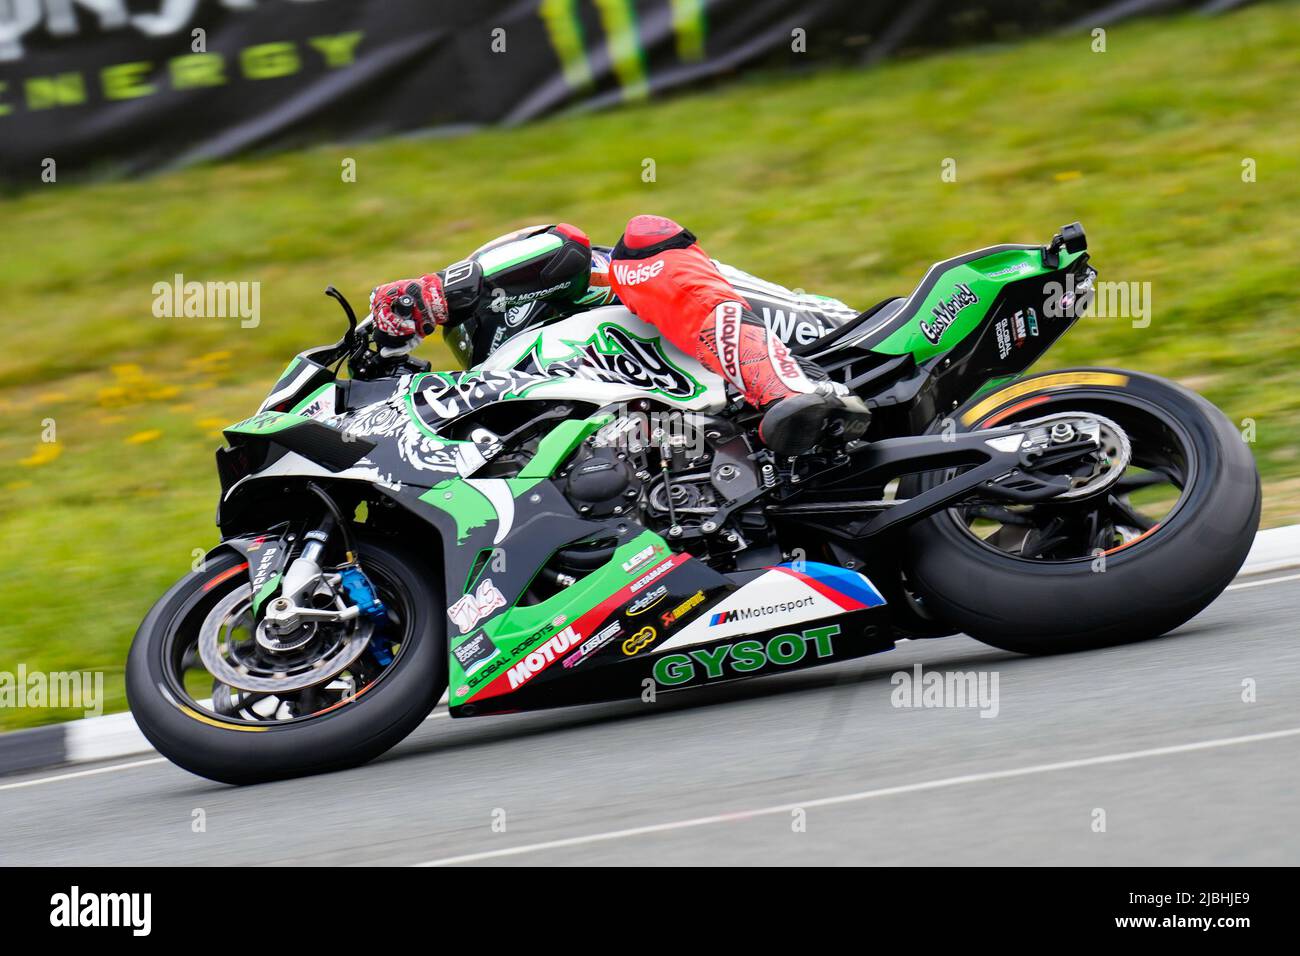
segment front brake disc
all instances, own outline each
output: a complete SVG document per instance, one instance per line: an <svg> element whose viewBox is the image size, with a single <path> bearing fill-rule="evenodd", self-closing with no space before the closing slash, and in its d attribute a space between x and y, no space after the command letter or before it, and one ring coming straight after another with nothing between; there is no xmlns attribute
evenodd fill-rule
<svg viewBox="0 0 1300 956"><path fill-rule="evenodd" d="M335 628L319 628L315 638L290 654L281 655L267 652L259 643L251 630L253 623L251 596L243 589L238 589L218 602L205 619L198 638L198 651L205 667L216 680L242 691L281 694L297 691L326 682L348 668L361 656L373 633L373 624L361 616L345 625L346 631L340 635ZM244 640L237 639L234 632L241 627L250 632Z"/></svg>

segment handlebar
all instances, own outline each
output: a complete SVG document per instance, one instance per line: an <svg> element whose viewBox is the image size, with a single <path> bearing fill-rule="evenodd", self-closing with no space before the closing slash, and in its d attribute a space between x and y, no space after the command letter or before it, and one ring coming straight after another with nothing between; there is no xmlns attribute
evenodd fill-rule
<svg viewBox="0 0 1300 956"><path fill-rule="evenodd" d="M319 360L325 365L339 358L347 357L349 370L354 378L372 378L389 374L401 369L413 372L429 371L429 362L411 358L407 355L383 356L378 349L372 350L375 340L375 327L373 316L368 315L359 322L350 304L338 290L331 286L326 289L326 294L337 301L343 309L348 320L349 327L343 338L333 346L325 348ZM404 294L393 301L392 308L395 315L406 318L414 315L416 304L414 297Z"/></svg>

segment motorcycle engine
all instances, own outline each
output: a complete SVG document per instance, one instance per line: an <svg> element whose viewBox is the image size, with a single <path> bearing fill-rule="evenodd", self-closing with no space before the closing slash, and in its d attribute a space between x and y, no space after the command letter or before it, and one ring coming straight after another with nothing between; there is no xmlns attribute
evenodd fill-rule
<svg viewBox="0 0 1300 956"><path fill-rule="evenodd" d="M761 504L748 501L776 480L769 467L758 466L747 436L732 423L724 419L674 411L647 415L633 411L604 426L580 449L563 478L565 495L579 513L597 519L627 514L664 537L675 550L686 550L722 569L762 566L777 554Z"/></svg>
<svg viewBox="0 0 1300 956"><path fill-rule="evenodd" d="M626 455L620 455L614 447L583 445L565 480L565 495L577 510L585 516L601 518L623 513L640 494L640 481Z"/></svg>

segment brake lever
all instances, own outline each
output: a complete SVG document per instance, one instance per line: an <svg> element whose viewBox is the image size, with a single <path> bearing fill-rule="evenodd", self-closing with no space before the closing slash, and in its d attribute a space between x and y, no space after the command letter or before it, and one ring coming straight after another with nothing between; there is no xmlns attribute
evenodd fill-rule
<svg viewBox="0 0 1300 956"><path fill-rule="evenodd" d="M344 311L349 324L348 330L344 337L343 342L350 347L354 343L358 326L358 322L355 312L346 297L334 286L330 285L325 289L325 294L338 302Z"/></svg>

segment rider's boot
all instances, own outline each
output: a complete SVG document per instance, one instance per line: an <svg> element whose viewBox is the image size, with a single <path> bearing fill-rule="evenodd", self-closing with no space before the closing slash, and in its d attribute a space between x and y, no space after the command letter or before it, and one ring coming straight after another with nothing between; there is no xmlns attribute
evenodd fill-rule
<svg viewBox="0 0 1300 956"><path fill-rule="evenodd" d="M814 392L795 394L779 399L767 406L759 427L759 436L767 447L780 456L791 457L807 453L820 443L828 440L845 443L862 438L871 421L871 411L860 398L851 394L838 394L830 382L820 382Z"/></svg>

